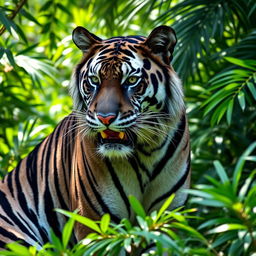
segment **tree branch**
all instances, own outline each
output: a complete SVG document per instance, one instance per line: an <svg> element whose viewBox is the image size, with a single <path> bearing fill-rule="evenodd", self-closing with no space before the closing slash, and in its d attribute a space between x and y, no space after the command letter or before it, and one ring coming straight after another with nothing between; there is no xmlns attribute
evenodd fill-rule
<svg viewBox="0 0 256 256"><path fill-rule="evenodd" d="M13 20L23 6L26 4L27 0L21 0L16 7L12 12L10 16L8 16L8 19ZM7 28L3 25L0 30L0 35L2 35L5 31L6 29Z"/></svg>

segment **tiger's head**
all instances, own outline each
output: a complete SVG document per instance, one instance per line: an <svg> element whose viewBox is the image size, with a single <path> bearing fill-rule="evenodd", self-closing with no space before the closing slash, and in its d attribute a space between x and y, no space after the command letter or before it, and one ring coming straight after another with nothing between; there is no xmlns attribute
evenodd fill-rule
<svg viewBox="0 0 256 256"><path fill-rule="evenodd" d="M176 36L174 30L167 26L161 26L154 29L147 38L142 36L133 36L115 37L103 40L82 27L77 27L73 32L73 40L76 45L83 53L83 58L76 68L71 83L70 89L74 104L74 113L78 118L85 134L93 137L97 145L97 149L100 154L107 157L127 157L132 154L137 147L156 147L157 142L167 136L175 126L184 110L183 95L181 83L170 64L176 42Z"/></svg>

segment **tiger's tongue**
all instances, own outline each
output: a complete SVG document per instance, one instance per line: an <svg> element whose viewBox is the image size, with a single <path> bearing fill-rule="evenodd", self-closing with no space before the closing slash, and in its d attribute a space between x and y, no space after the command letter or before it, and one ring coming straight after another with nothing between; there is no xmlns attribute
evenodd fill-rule
<svg viewBox="0 0 256 256"><path fill-rule="evenodd" d="M100 133L103 139L124 139L125 135L125 133L123 132L117 132L110 130L103 130L105 131L101 131Z"/></svg>

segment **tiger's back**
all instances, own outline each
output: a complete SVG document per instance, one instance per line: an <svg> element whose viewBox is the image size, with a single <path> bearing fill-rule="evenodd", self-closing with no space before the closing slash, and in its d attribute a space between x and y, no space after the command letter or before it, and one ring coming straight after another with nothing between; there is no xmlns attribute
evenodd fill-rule
<svg viewBox="0 0 256 256"><path fill-rule="evenodd" d="M53 133L39 145L9 174L5 177L0 186L0 216L1 220L0 237L0 247L9 241L22 240L29 244L43 244L49 239L50 229L60 233L65 221L64 217L53 211L54 207L72 211L78 209L81 215L97 220L105 213L110 213L112 220L116 222L123 218L135 219L128 201L128 196L132 194L138 198L148 213L158 208L170 194L177 194L170 208L178 207L186 201L186 195L181 189L189 187L190 165L189 133L186 117L181 83L173 69L169 64L176 41L175 33L170 27L162 26L152 31L148 38L138 36L120 37L102 40L81 27L74 30L73 35L74 42L83 52L83 59L75 70L70 88L74 103L74 111L60 123ZM75 228L75 239L80 240L90 231L78 224Z"/></svg>

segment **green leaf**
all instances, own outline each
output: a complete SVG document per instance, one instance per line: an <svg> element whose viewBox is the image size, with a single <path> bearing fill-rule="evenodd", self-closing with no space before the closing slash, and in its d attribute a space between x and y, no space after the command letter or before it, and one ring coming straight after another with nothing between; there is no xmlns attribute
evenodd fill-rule
<svg viewBox="0 0 256 256"><path fill-rule="evenodd" d="M9 32L10 33L12 33L11 29L12 25L10 21L5 14L1 8L0 9L0 20L1 22Z"/></svg>
<svg viewBox="0 0 256 256"><path fill-rule="evenodd" d="M63 227L62 238L63 247L66 248L68 244L73 231L75 221L73 220L75 219L70 218L65 224L64 229Z"/></svg>
<svg viewBox="0 0 256 256"><path fill-rule="evenodd" d="M23 7L20 11L20 15L21 14L29 20L35 23L40 26L41 26L41 25L35 17L24 9Z"/></svg>
<svg viewBox="0 0 256 256"><path fill-rule="evenodd" d="M13 252L15 252L15 255L20 256L29 256L31 255L28 249L28 248L17 243L9 243L8 245L7 243L7 248L11 250Z"/></svg>
<svg viewBox="0 0 256 256"><path fill-rule="evenodd" d="M132 239L129 237L125 239L124 242L124 246L125 250L129 253L131 253L132 249L132 245L131 247L132 243Z"/></svg>
<svg viewBox="0 0 256 256"><path fill-rule="evenodd" d="M175 194L172 194L164 203L161 207L157 214L156 220L154 221L157 221L161 216L164 212L165 211L166 211L171 204L174 198L175 198Z"/></svg>
<svg viewBox="0 0 256 256"><path fill-rule="evenodd" d="M254 60L244 60L231 57L224 57L224 59L225 59L231 63L232 63L239 66L254 70L256 69L256 61Z"/></svg>
<svg viewBox="0 0 256 256"><path fill-rule="evenodd" d="M228 124L230 125L232 120L232 116L234 103L234 99L233 99L229 101L228 105L227 112L226 116Z"/></svg>
<svg viewBox="0 0 256 256"><path fill-rule="evenodd" d="M57 3L57 7L67 14L68 16L72 17L72 13L63 5L61 3Z"/></svg>
<svg viewBox="0 0 256 256"><path fill-rule="evenodd" d="M149 227L148 229L148 224L147 223L142 217L138 216L136 218L138 222L141 229L148 231Z"/></svg>
<svg viewBox="0 0 256 256"><path fill-rule="evenodd" d="M216 170L223 184L224 183L228 183L230 182L225 170L224 169L221 163L217 160L216 160L213 162Z"/></svg>
<svg viewBox="0 0 256 256"><path fill-rule="evenodd" d="M74 219L75 220L82 224L99 233L101 233L101 231L99 227L96 223L96 222L86 217L79 215L78 214L67 211L60 209L56 209L56 211L64 215Z"/></svg>
<svg viewBox="0 0 256 256"><path fill-rule="evenodd" d="M9 49L5 49L6 57L7 55L8 60L12 66L15 66L15 61L12 53Z"/></svg>
<svg viewBox="0 0 256 256"><path fill-rule="evenodd" d="M239 224L235 223L229 223L227 224L223 224L208 231L207 230L207 234L209 234L220 233L229 231L234 230L247 230L247 227L244 225Z"/></svg>
<svg viewBox="0 0 256 256"><path fill-rule="evenodd" d="M249 176L244 182L239 192L239 198L242 199L245 197L246 197L247 194L252 184L255 180L256 172L256 170L252 172Z"/></svg>
<svg viewBox="0 0 256 256"><path fill-rule="evenodd" d="M0 48L0 59L1 59L5 52L5 49L1 47Z"/></svg>
<svg viewBox="0 0 256 256"><path fill-rule="evenodd" d="M226 232L228 233L224 233L215 239L215 240L211 245L212 248L215 248L219 246L228 241L232 241L238 236L235 233L231 232Z"/></svg>
<svg viewBox="0 0 256 256"><path fill-rule="evenodd" d="M243 168L246 158L247 157L251 154L256 147L256 141L249 146L239 159L235 167L235 168L232 181L233 187L235 192L237 189L240 179Z"/></svg>
<svg viewBox="0 0 256 256"><path fill-rule="evenodd" d="M146 217L146 214L144 209L140 202L139 203L138 199L131 195L129 197L129 201L131 206L136 214L141 217L144 218Z"/></svg>
<svg viewBox="0 0 256 256"><path fill-rule="evenodd" d="M165 247L163 248L168 248L170 247L174 249L178 252L180 253L181 252L177 244L171 238L166 235L162 233L157 231L153 231L149 232L142 230L144 231L135 231L131 233L138 236L141 236L146 239L147 243L149 244L152 242L159 242Z"/></svg>
<svg viewBox="0 0 256 256"><path fill-rule="evenodd" d="M243 111L245 110L245 104L246 106L245 101L245 96L243 91L240 91L238 95L238 99L240 106Z"/></svg>
<svg viewBox="0 0 256 256"><path fill-rule="evenodd" d="M108 214L104 214L101 219L100 223L100 227L103 233L107 233L106 232L108 229L110 221L110 215Z"/></svg>
<svg viewBox="0 0 256 256"><path fill-rule="evenodd" d="M254 99L256 100L256 90L254 84L251 82L247 82L247 85Z"/></svg>
<svg viewBox="0 0 256 256"><path fill-rule="evenodd" d="M53 4L51 0L47 1L40 9L40 13L41 12L48 10L52 5Z"/></svg>
<svg viewBox="0 0 256 256"><path fill-rule="evenodd" d="M127 219L123 219L122 218L121 223L123 223L127 231L128 229L128 232L131 228L132 230L132 226L131 222Z"/></svg>
<svg viewBox="0 0 256 256"><path fill-rule="evenodd" d="M63 248L60 238L58 237L57 236L51 228L50 233L50 239L53 246L54 244L54 248L60 251L63 249Z"/></svg>
<svg viewBox="0 0 256 256"><path fill-rule="evenodd" d="M191 226L183 224L183 223L174 222L170 224L172 225L171 226L178 229L184 230L188 232L195 237L199 238L201 241L207 244L207 240L206 239L203 235L193 228Z"/></svg>

